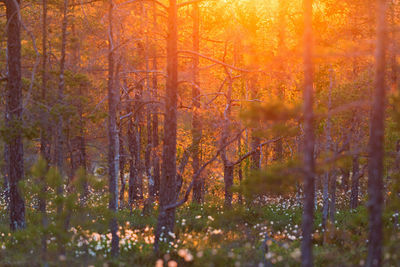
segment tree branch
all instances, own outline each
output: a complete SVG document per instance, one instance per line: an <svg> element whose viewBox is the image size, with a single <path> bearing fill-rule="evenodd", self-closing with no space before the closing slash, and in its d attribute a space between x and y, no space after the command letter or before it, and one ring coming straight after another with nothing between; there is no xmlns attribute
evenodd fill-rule
<svg viewBox="0 0 400 267"><path fill-rule="evenodd" d="M223 61L218 60L201 54L194 51L186 50L181 50L177 52L180 53L184 53L189 54L196 55L200 57L223 66L227 68L241 72L251 73L254 72L260 72L260 70L251 70L239 68L223 62Z"/></svg>
<svg viewBox="0 0 400 267"><path fill-rule="evenodd" d="M282 139L284 137L277 137L277 138L266 141L258 145L257 148L256 148L251 151L247 153L241 157L235 162L231 163L231 167L232 166L236 165L240 163L247 158L259 150L262 146L272 143L276 142Z"/></svg>
<svg viewBox="0 0 400 267"><path fill-rule="evenodd" d="M225 144L217 152L211 159L204 164L202 166L195 174L185 193L184 198L177 202L163 207L164 212L168 210L176 208L184 204L188 199L195 182L200 176L200 175L207 166L216 160L222 151L229 145L235 141L240 137L244 130L245 129L241 130L237 136Z"/></svg>

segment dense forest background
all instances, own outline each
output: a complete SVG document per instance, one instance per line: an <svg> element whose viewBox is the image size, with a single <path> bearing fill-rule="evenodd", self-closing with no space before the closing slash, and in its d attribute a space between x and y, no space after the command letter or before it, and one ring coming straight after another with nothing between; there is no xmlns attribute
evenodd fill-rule
<svg viewBox="0 0 400 267"><path fill-rule="evenodd" d="M0 0L0 171L0 265L9 266L245 266L400 266L400 226L399 222L400 196L400 96L398 60L399 49L400 4L398 0L127 0Z"/></svg>

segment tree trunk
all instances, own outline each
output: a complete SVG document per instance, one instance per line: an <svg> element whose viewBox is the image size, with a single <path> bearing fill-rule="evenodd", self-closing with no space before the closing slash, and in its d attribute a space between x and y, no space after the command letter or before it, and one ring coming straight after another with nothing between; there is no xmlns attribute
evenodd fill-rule
<svg viewBox="0 0 400 267"><path fill-rule="evenodd" d="M54 154L54 158L57 169L63 180L64 177L64 150L63 121L63 115L60 107L64 105L64 99L65 79L64 75L65 69L66 49L67 35L68 11L68 0L64 0L63 5L63 13L61 41L61 49L60 66L59 83L57 95L57 102L60 108L57 120L56 133L56 138ZM62 185L57 188L57 194L62 195L63 193L63 187ZM57 214L61 214L63 208L61 203L57 207Z"/></svg>
<svg viewBox="0 0 400 267"><path fill-rule="evenodd" d="M153 192L154 196L158 196L160 188L160 161L158 152L159 150L159 146L158 123L158 105L154 105L153 113L152 118L152 136L153 142L152 157L153 171L154 187ZM157 64L157 51L154 45L153 52L153 61L152 63L154 72L152 77L153 95L153 100L157 101L158 97L157 92L158 88L157 69L158 69ZM153 28L156 33L158 28L157 25L157 8L155 3L153 1Z"/></svg>
<svg viewBox="0 0 400 267"><path fill-rule="evenodd" d="M200 165L200 150L199 148L202 134L200 114L199 115L200 103L199 76L199 72L198 68L199 64L199 56L194 54L193 59L192 74L193 78L192 95L193 115L192 120L192 160L193 176L198 172ZM193 51L199 54L199 21L200 23L199 7L198 3L194 3L193 6ZM195 179L193 190L193 202L197 203L201 203L203 199L202 193L203 191L203 179Z"/></svg>
<svg viewBox="0 0 400 267"><path fill-rule="evenodd" d="M330 174L331 175L330 180L330 189L329 196L330 194L329 211L329 219L333 225L335 221L336 205L336 173L333 171L331 171Z"/></svg>
<svg viewBox="0 0 400 267"><path fill-rule="evenodd" d="M118 227L118 223L115 214L118 209L118 179L119 157L118 131L116 119L117 113L118 96L114 82L114 60L113 27L113 9L114 5L113 0L109 0L109 38L108 61L108 110L109 108L108 127L109 147L108 154L109 176L109 189L110 195L109 204L109 208L113 214L110 223L110 228L112 236L111 247L111 253L115 258L119 253L119 236L117 235Z"/></svg>
<svg viewBox="0 0 400 267"><path fill-rule="evenodd" d="M326 230L326 225L328 217L329 209L329 182L330 174L327 170L323 175L323 181L322 185L323 189L323 199L322 218L322 229Z"/></svg>
<svg viewBox="0 0 400 267"><path fill-rule="evenodd" d="M241 161L238 165L238 174L239 182L240 186L243 179L243 172L242 167L242 163ZM239 136L238 141L238 153L240 157L241 155L241 136ZM241 192L239 192L238 197L238 203L241 204L243 203L243 197Z"/></svg>
<svg viewBox="0 0 400 267"><path fill-rule="evenodd" d="M162 173L162 177L160 185L160 211L157 224L154 247L157 252L161 234L168 238L168 232L174 232L175 214L175 208L165 211L164 212L163 207L176 202L176 196L175 192L176 188L176 156L177 122L177 100L178 78L178 66L177 43L178 38L177 21L177 4L176 0L169 0L168 17L167 57L167 69L166 92L165 114L164 125L164 139L163 152Z"/></svg>
<svg viewBox="0 0 400 267"><path fill-rule="evenodd" d="M43 0L42 3L42 64L42 81L41 100L45 103L47 103L46 99L47 79L47 0ZM50 162L50 146L49 129L48 116L47 112L43 112L41 117L45 119L40 123L42 123L40 140L40 151L41 157L46 161L47 167ZM39 198L39 210L41 213L42 221L41 221L43 229L47 229L48 225L47 215L46 210L47 206L45 196L44 196L47 190L47 186L45 182L45 177L41 177L41 194ZM47 236L44 232L41 241L41 259L45 265L47 261Z"/></svg>
<svg viewBox="0 0 400 267"><path fill-rule="evenodd" d="M350 205L350 209L356 209L358 206L358 199L359 191L358 193L359 187L359 162L359 157L358 155L354 155L352 160L353 164L352 176L351 183L351 190Z"/></svg>
<svg viewBox="0 0 400 267"><path fill-rule="evenodd" d="M376 66L375 81L375 89L373 95L370 130L369 151L370 155L368 165L368 188L369 200L368 204L369 212L369 237L368 254L366 266L382 266L382 238L383 240L382 226L383 194L382 195L383 184L384 132L385 89L385 68L386 62L385 58L387 38L386 19L386 12L387 4L385 0L377 0L377 37L375 61Z"/></svg>
<svg viewBox="0 0 400 267"><path fill-rule="evenodd" d="M224 168L224 175L225 193L225 200L224 204L226 208L231 208L232 206L232 199L233 195L231 190L233 183L233 174L234 166L232 165L225 165Z"/></svg>
<svg viewBox="0 0 400 267"><path fill-rule="evenodd" d="M25 227L25 204L20 191L18 184L24 177L24 158L22 132L18 125L22 125L22 98L21 75L21 49L20 30L21 26L20 15L20 0L6 0L7 32L7 49L8 53L7 58L8 72L6 104L8 108L8 117L6 120L6 126L10 129L12 134L7 144L9 152L8 163L10 196L9 194L10 226L11 230L15 231Z"/></svg>
<svg viewBox="0 0 400 267"><path fill-rule="evenodd" d="M301 246L302 258L302 266L306 267L313 266L312 243L312 236L314 220L314 197L315 193L314 188L315 179L314 162L314 129L313 106L313 72L312 53L313 43L312 20L312 0L304 0L304 18L305 22L304 39L304 73L305 77L303 98L304 96L304 109L303 113L304 119L304 150L303 158L305 175L304 176L304 198L302 224L303 237Z"/></svg>
<svg viewBox="0 0 400 267"><path fill-rule="evenodd" d="M119 150L120 154L119 169L120 175L119 173L121 184L121 188L119 194L120 208L123 208L124 204L124 196L126 184L125 179L125 172L126 156L126 152L124 148L123 135L122 137L123 133L122 126L120 126L119 129Z"/></svg>

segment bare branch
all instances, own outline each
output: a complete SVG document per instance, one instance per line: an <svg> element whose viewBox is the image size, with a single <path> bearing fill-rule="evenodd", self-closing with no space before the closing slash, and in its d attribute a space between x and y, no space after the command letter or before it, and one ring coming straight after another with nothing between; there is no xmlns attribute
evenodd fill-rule
<svg viewBox="0 0 400 267"><path fill-rule="evenodd" d="M223 61L218 60L193 51L187 50L181 50L177 52L180 53L184 53L189 54L196 55L200 57L223 66L227 68L241 72L251 73L254 72L260 72L260 70L251 70L239 68L223 62Z"/></svg>
<svg viewBox="0 0 400 267"><path fill-rule="evenodd" d="M217 159L221 152L228 146L239 138L244 131L246 129L242 129L237 135L237 136L222 146L212 158L204 164L202 166L195 174L185 193L184 198L177 202L163 207L164 212L168 210L176 208L184 204L188 199L191 191L193 187L196 180L198 179L205 168Z"/></svg>
<svg viewBox="0 0 400 267"><path fill-rule="evenodd" d="M266 141L258 145L257 148L256 148L251 151L247 153L241 157L235 162L231 163L231 167L232 166L236 165L240 163L247 158L258 151L262 147L268 144L276 142L282 139L284 137L277 137L277 138Z"/></svg>

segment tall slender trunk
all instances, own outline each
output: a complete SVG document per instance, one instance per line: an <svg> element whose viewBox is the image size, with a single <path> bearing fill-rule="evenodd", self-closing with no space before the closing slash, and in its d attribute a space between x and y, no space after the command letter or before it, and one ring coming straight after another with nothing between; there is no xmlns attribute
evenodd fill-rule
<svg viewBox="0 0 400 267"><path fill-rule="evenodd" d="M224 167L224 177L225 195L225 199L224 204L226 208L232 208L232 195L231 188L233 184L233 166L227 156L227 149L225 146L222 150L221 155ZM231 114L232 80L230 73L226 70L229 78L228 85L228 91L226 97L226 107L224 113L224 117L222 133L221 140L221 146L224 146L228 140L231 122L230 120Z"/></svg>
<svg viewBox="0 0 400 267"><path fill-rule="evenodd" d="M177 100L178 78L178 66L177 43L178 38L177 19L177 4L176 0L169 0L168 17L167 57L167 69L166 92L165 114L164 125L164 139L163 152L162 173L162 177L160 185L160 211L157 224L154 247L156 252L158 251L159 239L162 233L168 238L168 232L174 232L175 214L175 208L164 211L163 207L176 201L176 178L176 152L177 130Z"/></svg>
<svg viewBox="0 0 400 267"><path fill-rule="evenodd" d="M359 157L358 155L354 155L352 161L353 165L351 183L351 190L350 205L350 209L356 209L358 206L358 199L359 191L358 193L359 187L359 177L360 179L359 170Z"/></svg>
<svg viewBox="0 0 400 267"><path fill-rule="evenodd" d="M238 172L239 184L241 184L243 179L243 172L242 167L242 163L241 161L238 165ZM238 153L240 157L241 155L241 136L239 136L238 141ZM239 192L238 197L238 203L241 204L243 203L243 197L241 192Z"/></svg>
<svg viewBox="0 0 400 267"><path fill-rule="evenodd" d="M329 171L327 171L323 174L323 178L322 185L323 192L322 199L323 197L322 218L322 229L326 229L327 219L328 219L329 207L329 181L330 175Z"/></svg>
<svg viewBox="0 0 400 267"><path fill-rule="evenodd" d="M386 62L385 57L387 41L386 12L387 4L385 0L377 0L377 37L375 61L376 68L375 79L375 89L373 95L370 130L369 151L370 155L368 165L368 189L369 199L368 203L369 213L369 235L368 256L366 266L382 266L382 238L383 240L382 225L383 195L383 182L384 134L384 121L385 99L385 68Z"/></svg>
<svg viewBox="0 0 400 267"><path fill-rule="evenodd" d="M325 230L327 220L329 215L334 214L334 202L335 198L336 184L336 178L329 166L324 175L323 182L323 205L322 222L322 226ZM332 141L332 137L331 128L332 120L330 112L332 108L332 99L333 79L332 74L333 70L331 68L330 82L328 94L328 105L327 103L328 110L328 114L326 124L326 152L329 154L332 150L333 146ZM330 218L331 223L334 223L334 219Z"/></svg>
<svg viewBox="0 0 400 267"><path fill-rule="evenodd" d="M111 247L111 253L115 258L119 253L119 236L117 235L118 227L118 223L115 214L118 209L118 179L119 157L118 131L116 119L117 113L117 104L118 95L116 91L114 78L115 79L114 69L115 65L114 58L113 19L113 11L114 5L113 0L109 0L109 37L108 60L108 110L109 108L108 126L109 148L108 153L109 175L109 192L110 190L109 208L113 214L110 223L110 228L112 236Z"/></svg>
<svg viewBox="0 0 400 267"><path fill-rule="evenodd" d="M304 137L303 158L305 175L304 176L304 198L302 222L303 239L301 244L302 260L302 266L306 267L313 266L312 243L312 236L314 221L314 199L315 191L314 186L315 182L314 143L314 126L313 103L313 63L312 59L313 55L313 41L312 18L312 0L303 0L304 10L304 19L305 23L304 36L304 75L305 79L304 84L304 93L303 91L304 105L303 113L304 119Z"/></svg>
<svg viewBox="0 0 400 267"><path fill-rule="evenodd" d="M64 99L65 79L64 74L65 70L66 50L67 35L68 11L68 0L64 0L63 5L63 18L62 22L61 45L60 70L59 78L59 82L57 96L57 102L60 107L64 104ZM57 169L62 178L64 178L64 146L63 123L63 115L60 108L57 120L56 131L56 138L54 154L54 158ZM57 188L57 194L62 195L63 193L63 187L62 185ZM62 209L62 204L57 205L57 213L61 215Z"/></svg>
<svg viewBox="0 0 400 267"><path fill-rule="evenodd" d="M259 146L260 146L260 139L257 135L257 128L253 128L251 132L251 150L256 150L256 152L252 154L251 159L251 169L256 170L260 169L261 165L260 164L261 150ZM250 77L250 86L251 96L252 100L258 99L257 98L258 91L257 88L257 76L258 75L254 74Z"/></svg>
<svg viewBox="0 0 400 267"><path fill-rule="evenodd" d="M121 185L119 196L120 208L123 208L124 204L124 197L126 184L125 179L125 172L126 156L126 152L124 148L123 134L123 130L121 125L119 128L119 150L120 154L119 169L119 173Z"/></svg>
<svg viewBox="0 0 400 267"><path fill-rule="evenodd" d="M42 79L41 98L44 103L47 103L46 99L47 79L47 0L43 0L42 3ZM42 118L46 118L42 122L41 134L40 139L40 153L42 157L46 162L47 167L50 161L50 149L49 126L47 112L43 112ZM43 229L47 229L48 225L48 221L46 211L47 206L45 196L47 190L47 186L45 182L45 177L41 177L41 194L39 198L39 211L41 212L42 220L41 222ZM41 241L41 259L45 265L47 261L47 236L44 232Z"/></svg>
<svg viewBox="0 0 400 267"><path fill-rule="evenodd" d="M160 188L160 161L158 153L159 149L158 120L158 106L157 104L153 106L152 125L152 137L153 141L152 142L153 146L152 151L152 156L154 187L153 192L154 196L158 196ZM158 68L157 63L157 53L156 46L154 46L153 51L153 60L152 65L154 72L152 78L152 96L155 101L158 99L157 90L158 85L157 72ZM154 2L152 7L153 11L153 30L156 32L158 28L157 25L157 8Z"/></svg>
<svg viewBox="0 0 400 267"><path fill-rule="evenodd" d="M331 174L330 181L330 188L329 193L330 197L329 208L329 219L333 225L335 221L336 207L336 175L335 171L330 171L330 176Z"/></svg>
<svg viewBox="0 0 400 267"><path fill-rule="evenodd" d="M201 121L199 112L200 106L199 74L199 59L198 55L194 55L192 65L192 77L194 85L192 87L192 103L193 107L192 128L192 160L193 176L198 172L200 165L200 149L199 149L201 138L202 133L201 126ZM193 19L193 51L199 54L199 26L200 22L199 7L198 3L194 3L192 15ZM193 190L193 202L200 203L202 202L203 198L202 194L203 190L203 179L195 179Z"/></svg>
<svg viewBox="0 0 400 267"><path fill-rule="evenodd" d="M224 165L224 174L225 192L225 199L224 204L226 208L231 208L232 206L232 201L233 195L231 189L233 185L233 174L234 166L232 165Z"/></svg>
<svg viewBox="0 0 400 267"><path fill-rule="evenodd" d="M8 161L9 183L9 194L10 226L11 230L15 231L25 227L25 204L20 191L18 184L24 177L24 158L23 143L21 129L17 126L22 124L22 98L21 75L21 49L20 30L21 26L20 15L20 0L6 0L7 32L7 57L8 73L6 105L8 109L8 116L6 119L6 125L12 132L7 144L9 153Z"/></svg>

